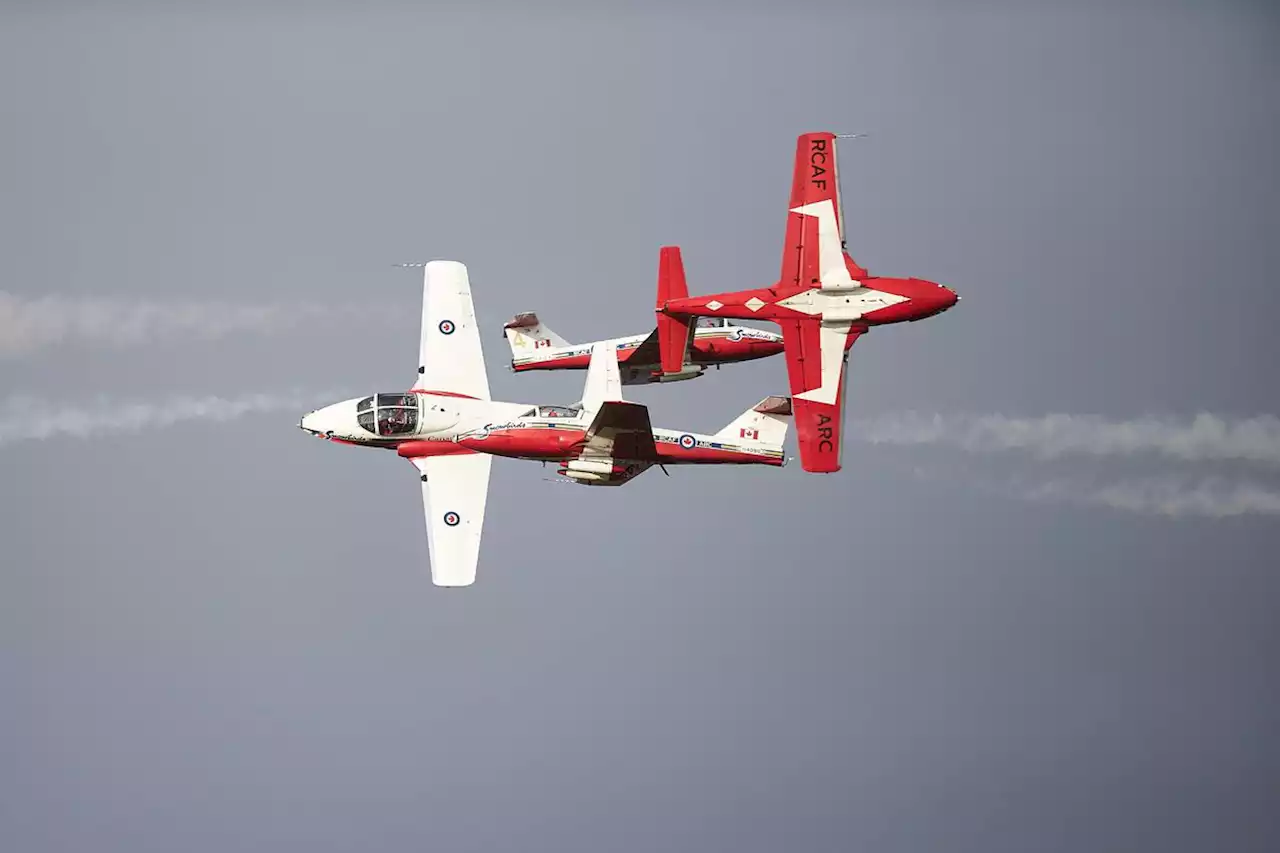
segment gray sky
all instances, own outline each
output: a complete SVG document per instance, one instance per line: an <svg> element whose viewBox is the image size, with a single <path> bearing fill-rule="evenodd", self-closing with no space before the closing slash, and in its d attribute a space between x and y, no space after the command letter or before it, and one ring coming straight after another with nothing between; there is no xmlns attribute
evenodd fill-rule
<svg viewBox="0 0 1280 853"><path fill-rule="evenodd" d="M773 851L1276 850L1275 655L1280 534L1274 513L1213 517L1137 512L1088 496L1153 479L1178 493L1209 477L1280 491L1280 470L1243 459L1201 463L1133 452L1062 457L849 440L842 473L822 478L799 470L678 470L605 492L552 486L536 464L495 463L478 585L458 593L431 588L417 481L402 459L307 440L288 409L221 421L186 420L142 434L0 442L0 846L18 851L694 850ZM703 4L695 11L415 11L406 3L340 11L294 6L7 5L0 14L0 241L9 296L321 306L313 322L133 343L54 335L40 350L0 353L1 422L106 400L398 390L414 380L421 278L390 264L446 256L469 264L496 397L557 402L577 400L584 375L510 375L500 323L529 309L573 341L649 330L659 245L681 244L695 293L770 283L777 276L794 136L818 128L874 134L841 149L847 226L853 256L875 273L928 277L957 287L965 301L940 319L873 332L852 353L849 417L1076 414L1124 424L1142 416L1243 418L1277 413L1279 26L1263 4L1104 6L845 7L791 3L775 14ZM669 387L633 389L659 425L713 432L766 394L786 391L784 362L774 358Z"/></svg>

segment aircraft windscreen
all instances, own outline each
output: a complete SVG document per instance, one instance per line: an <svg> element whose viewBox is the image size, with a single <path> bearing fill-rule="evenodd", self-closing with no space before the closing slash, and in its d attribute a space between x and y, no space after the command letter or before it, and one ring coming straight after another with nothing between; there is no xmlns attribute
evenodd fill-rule
<svg viewBox="0 0 1280 853"><path fill-rule="evenodd" d="M381 393L376 395L376 417L374 410L362 411L358 413L357 418L361 427L375 432L381 436L399 436L413 433L419 424L418 396L411 393ZM368 398L359 404L363 406L375 398Z"/></svg>
<svg viewBox="0 0 1280 853"><path fill-rule="evenodd" d="M372 408L374 397L370 396L365 398L358 403L357 410L359 412L363 412L371 408Z"/></svg>
<svg viewBox="0 0 1280 853"><path fill-rule="evenodd" d="M538 417L547 418L571 418L575 417L581 412L580 408L560 406L544 406L538 408Z"/></svg>
<svg viewBox="0 0 1280 853"><path fill-rule="evenodd" d="M698 317L697 327L702 328L720 328L728 325L727 319L719 317Z"/></svg>
<svg viewBox="0 0 1280 853"><path fill-rule="evenodd" d="M413 432L417 425L418 413L416 408L378 408L377 419L378 434L384 436L392 436L408 434Z"/></svg>

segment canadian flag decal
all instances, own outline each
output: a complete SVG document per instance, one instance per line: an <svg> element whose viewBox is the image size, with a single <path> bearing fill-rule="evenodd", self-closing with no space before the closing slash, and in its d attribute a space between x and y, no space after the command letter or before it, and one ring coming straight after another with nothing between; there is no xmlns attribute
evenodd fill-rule
<svg viewBox="0 0 1280 853"><path fill-rule="evenodd" d="M740 437L754 440L758 440L758 430L754 428L740 428Z"/></svg>
<svg viewBox="0 0 1280 853"><path fill-rule="evenodd" d="M547 339L535 339L534 344L534 348L542 348L551 346L551 340Z"/></svg>

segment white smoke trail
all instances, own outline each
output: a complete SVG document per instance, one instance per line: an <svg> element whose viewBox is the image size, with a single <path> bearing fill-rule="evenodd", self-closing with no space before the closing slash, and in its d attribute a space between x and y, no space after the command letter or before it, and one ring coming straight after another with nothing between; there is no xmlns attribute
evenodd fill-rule
<svg viewBox="0 0 1280 853"><path fill-rule="evenodd" d="M47 296L28 300L0 290L0 357L20 356L44 348L64 344L79 346L91 344L121 347L178 340L212 340L239 333L273 334L310 326L333 327L354 322L362 323L417 322L418 309L406 312L392 310L383 305L269 304L239 304L224 302L164 302L110 298Z"/></svg>
<svg viewBox="0 0 1280 853"><path fill-rule="evenodd" d="M1151 417L1115 422L1091 415L1053 414L1038 418L1014 418L998 415L923 416L912 412L850 422L847 436L876 444L949 446L972 452L1025 451L1046 459L1070 455L1110 456L1151 453L1186 461L1242 461L1280 465L1280 418L1268 415L1236 420L1203 412L1184 422Z"/></svg>
<svg viewBox="0 0 1280 853"><path fill-rule="evenodd" d="M1189 478L1169 476L1106 478L1077 471L1069 475L1046 479L1018 473L1002 476L964 464L931 462L923 464L912 462L907 467L915 479L938 484L951 483L995 497L1040 503L1068 503L1152 516L1224 518L1251 515L1280 515L1280 491L1270 486L1234 477Z"/></svg>
<svg viewBox="0 0 1280 853"><path fill-rule="evenodd" d="M114 402L103 399L93 406L66 405L23 397L10 397L0 407L0 446L23 441L38 441L53 438L87 439L104 435L148 431L193 421L225 422L251 414L277 412L289 414L294 420L281 423L292 423L305 412L355 395L332 391L306 393L294 391L274 394L262 393L231 397L181 395L158 401Z"/></svg>
<svg viewBox="0 0 1280 853"><path fill-rule="evenodd" d="M1219 518L1247 515L1280 515L1280 492L1251 482L1212 479L1188 482L1171 479L1125 480L1099 486L1091 486L1060 480L1049 481L1016 489L1017 496L1030 501L1059 501L1098 506L1135 513L1173 517L1195 516Z"/></svg>

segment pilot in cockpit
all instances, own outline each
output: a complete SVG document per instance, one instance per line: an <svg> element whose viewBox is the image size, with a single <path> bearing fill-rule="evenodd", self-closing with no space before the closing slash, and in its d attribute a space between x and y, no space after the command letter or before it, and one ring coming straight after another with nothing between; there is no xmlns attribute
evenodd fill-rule
<svg viewBox="0 0 1280 853"><path fill-rule="evenodd" d="M537 416L543 418L575 418L581 410L579 408L564 406L543 406L536 410Z"/></svg>
<svg viewBox="0 0 1280 853"><path fill-rule="evenodd" d="M408 424L408 412L404 409L392 409L390 410L384 410L380 412L383 427L406 427Z"/></svg>

